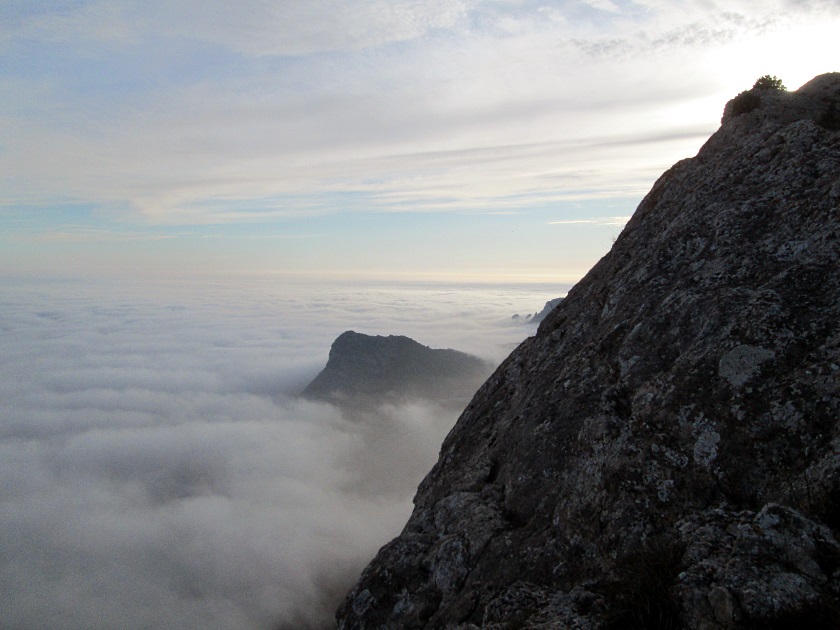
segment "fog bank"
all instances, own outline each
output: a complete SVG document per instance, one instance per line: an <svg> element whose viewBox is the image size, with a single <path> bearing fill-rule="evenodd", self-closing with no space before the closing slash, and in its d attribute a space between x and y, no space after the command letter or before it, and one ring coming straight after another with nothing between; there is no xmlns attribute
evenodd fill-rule
<svg viewBox="0 0 840 630"><path fill-rule="evenodd" d="M0 485L0 601L5 627L120 628L317 628L329 626L335 604L369 558L403 526L416 485L435 461L440 443L458 414L425 402L384 405L362 418L349 418L330 405L297 399L295 395L325 363L331 340L349 328L374 334L405 334L433 347L454 347L497 361L532 330L510 323L512 312L535 310L559 287L328 285L205 283L198 286L8 280L0 302Z"/></svg>

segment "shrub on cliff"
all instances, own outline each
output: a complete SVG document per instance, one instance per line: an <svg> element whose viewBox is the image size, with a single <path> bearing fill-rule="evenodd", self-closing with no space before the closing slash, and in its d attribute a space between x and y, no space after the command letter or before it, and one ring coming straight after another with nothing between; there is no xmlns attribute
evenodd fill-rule
<svg viewBox="0 0 840 630"><path fill-rule="evenodd" d="M781 79L777 78L776 76L764 75L757 80L752 89L771 90L777 90L784 91L787 89L784 85Z"/></svg>
<svg viewBox="0 0 840 630"><path fill-rule="evenodd" d="M760 96L753 91L749 90L740 93L727 104L724 113L724 120L733 117L748 113L756 109L760 106L761 102Z"/></svg>
<svg viewBox="0 0 840 630"><path fill-rule="evenodd" d="M781 79L770 75L764 75L758 79L750 90L744 91L739 94L726 105L722 122L733 117L748 113L761 107L761 99L760 92L767 91L787 91Z"/></svg>

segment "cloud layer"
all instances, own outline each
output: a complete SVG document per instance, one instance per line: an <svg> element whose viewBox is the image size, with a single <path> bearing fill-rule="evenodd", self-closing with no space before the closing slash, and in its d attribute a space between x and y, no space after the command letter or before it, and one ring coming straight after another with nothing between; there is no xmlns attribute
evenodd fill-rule
<svg viewBox="0 0 840 630"><path fill-rule="evenodd" d="M567 198L640 195L663 168L695 151L716 125L724 102L762 72L799 69L791 84L822 71L836 48L830 27L840 18L836 2L741 1L720 6L706 2L568 2L461 1L264 3L255 0L234 5L227 2L126 2L44 3L35 10L20 2L3 9L0 46L7 58L0 77L6 95L1 123L4 205L41 205L67 201L92 204L121 216L141 216L152 223L188 225L273 218L353 209L348 195L363 199L363 207L402 211L539 206Z"/></svg>
<svg viewBox="0 0 840 630"><path fill-rule="evenodd" d="M277 271L365 277L544 278L575 281L604 253L615 230L607 218L629 215L662 171L695 152L718 126L724 103L766 73L779 75L791 89L820 73L838 69L840 9L832 0L736 0L732 2L635 0L313 0L306 2L155 0L139 4L125 0L22 2L0 3L0 219L0 268L25 273L51 273L56 267L79 274L166 274L172 268L194 272Z"/></svg>
<svg viewBox="0 0 840 630"><path fill-rule="evenodd" d="M362 421L345 417L334 407L295 399L292 394L325 363L330 340L345 327L375 333L406 333L434 346L456 346L497 360L529 330L509 323L512 311L535 309L550 296L548 287L526 290L504 287L282 285L275 282L205 284L201 286L10 281L0 300L0 489L0 601L5 627L120 628L321 628L329 624L334 604L377 548L398 532L408 514L413 489L431 465L455 414L428 403L384 406Z"/></svg>

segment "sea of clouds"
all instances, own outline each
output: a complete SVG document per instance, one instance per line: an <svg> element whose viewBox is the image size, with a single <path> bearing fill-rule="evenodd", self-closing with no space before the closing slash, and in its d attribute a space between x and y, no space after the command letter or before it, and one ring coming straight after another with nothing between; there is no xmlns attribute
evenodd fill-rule
<svg viewBox="0 0 840 630"><path fill-rule="evenodd" d="M96 628L266 629L331 627L334 607L378 548L398 533L410 513L413 491L436 459L440 444L458 415L431 402L384 405L364 419L349 419L331 405L298 399L296 395L325 364L332 339L348 328L368 334L404 334L433 347L453 347L498 362L535 328L511 322L512 313L539 311L545 301L566 291L559 285L526 286L297 282L260 278L185 282L95 281L4 278L0 304L0 603L3 628Z"/></svg>

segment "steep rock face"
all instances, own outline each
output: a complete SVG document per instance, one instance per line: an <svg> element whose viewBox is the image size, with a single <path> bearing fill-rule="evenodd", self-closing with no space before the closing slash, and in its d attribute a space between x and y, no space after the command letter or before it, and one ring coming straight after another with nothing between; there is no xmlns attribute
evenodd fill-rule
<svg viewBox="0 0 840 630"><path fill-rule="evenodd" d="M470 398L490 370L487 364L477 357L451 349L432 349L404 336L374 336L348 331L336 338L331 347L327 365L306 388L303 397L341 402L381 401L393 397L417 397L429 399L450 398Z"/></svg>
<svg viewBox="0 0 840 630"><path fill-rule="evenodd" d="M729 106L722 126L694 158L680 161L658 180L610 251L480 389L443 444L439 461L418 488L413 514L400 536L380 550L338 612L339 628L691 628L835 628L840 612L840 262L840 135L830 116L840 109L840 73L820 76L794 93L761 92L759 106L736 115Z"/></svg>

